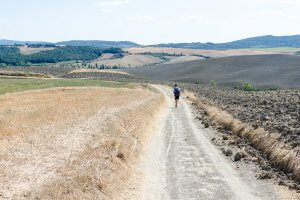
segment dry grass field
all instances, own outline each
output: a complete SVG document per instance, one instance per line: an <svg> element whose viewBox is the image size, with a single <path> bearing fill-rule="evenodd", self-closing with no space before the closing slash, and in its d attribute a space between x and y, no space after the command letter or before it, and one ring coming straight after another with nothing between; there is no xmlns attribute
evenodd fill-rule
<svg viewBox="0 0 300 200"><path fill-rule="evenodd" d="M30 78L26 79L22 78L16 79L8 78L4 78L6 79L0 79L0 95L5 94L25 91L29 90L42 89L57 87L72 87L93 86L105 87L120 88L134 88L135 84L117 82L109 81L96 80L80 79L41 79L35 78L37 79Z"/></svg>
<svg viewBox="0 0 300 200"><path fill-rule="evenodd" d="M17 71L10 71L0 70L0 77L23 77L23 78L27 77L34 78L53 78L52 76L45 74L34 73Z"/></svg>
<svg viewBox="0 0 300 200"><path fill-rule="evenodd" d="M125 55L125 56L121 58L114 59L108 58L110 59L105 59L101 58L90 63L96 65L94 64L109 66L115 66L130 67L141 66L150 64L154 64L163 62L165 60L163 60L159 58L148 55Z"/></svg>
<svg viewBox="0 0 300 200"><path fill-rule="evenodd" d="M207 56L212 57L224 57L231 56L252 55L272 54L276 53L271 51L265 50L254 50L246 49L226 50L211 50L191 49L172 48L168 48L148 47L131 47L133 48L128 48L124 50L127 51L131 53L143 53L147 52L156 53L167 53L174 54L172 53L187 55L191 55L195 54Z"/></svg>
<svg viewBox="0 0 300 200"><path fill-rule="evenodd" d="M115 74L119 74L130 75L126 72L113 70L107 70L91 69L76 69L71 71L67 74L78 73L84 73L88 72L95 73L106 73Z"/></svg>
<svg viewBox="0 0 300 200"><path fill-rule="evenodd" d="M9 199L113 199L112 194L117 194L126 186L126 182L147 138L147 131L156 112L163 102L162 96L148 89L138 87L134 89L122 88L110 88L88 87L76 88L56 88L37 90L4 95L0 96L0 198Z"/></svg>
<svg viewBox="0 0 300 200"><path fill-rule="evenodd" d="M20 53L24 55L28 55L36 53L43 51L51 50L55 50L54 49L53 47L45 48L40 48L24 47L19 47L20 51Z"/></svg>

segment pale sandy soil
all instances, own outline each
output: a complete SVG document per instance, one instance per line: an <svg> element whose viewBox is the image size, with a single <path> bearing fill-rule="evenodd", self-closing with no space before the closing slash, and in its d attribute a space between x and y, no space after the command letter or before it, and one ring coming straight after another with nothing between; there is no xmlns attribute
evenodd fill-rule
<svg viewBox="0 0 300 200"><path fill-rule="evenodd" d="M163 60L159 58L148 55L126 55L122 58L112 59L98 60L91 62L91 64L95 64L109 66L117 66L130 67L141 66L151 64L159 63L163 62Z"/></svg>
<svg viewBox="0 0 300 200"><path fill-rule="evenodd" d="M108 59L112 59L114 56L114 54L103 54L96 60L98 61L107 60Z"/></svg>
<svg viewBox="0 0 300 200"><path fill-rule="evenodd" d="M185 62L196 60L200 60L204 58L197 56L179 56L181 57L177 57L171 60L164 63L162 64L175 64Z"/></svg>
<svg viewBox="0 0 300 200"><path fill-rule="evenodd" d="M35 53L42 52L40 51L54 50L54 49L53 47L49 48L39 48L23 47L19 47L21 54L28 55Z"/></svg>
<svg viewBox="0 0 300 200"><path fill-rule="evenodd" d="M126 187L126 181L131 175L132 169L147 137L147 127L162 103L161 95L146 89L139 88L135 89L121 89L88 87L90 88L61 88L31 91L0 96L0 199L114 199L113 197Z"/></svg>
<svg viewBox="0 0 300 200"><path fill-rule="evenodd" d="M143 53L147 52L158 53L168 53L172 54L174 53L178 54L182 53L184 55L189 55L196 54L213 57L223 57L230 56L249 55L272 54L274 54L275 53L270 51L250 50L245 49L229 50L210 50L190 49L170 48L147 47L146 47L135 47L131 48L128 48L124 50L127 51L131 53Z"/></svg>

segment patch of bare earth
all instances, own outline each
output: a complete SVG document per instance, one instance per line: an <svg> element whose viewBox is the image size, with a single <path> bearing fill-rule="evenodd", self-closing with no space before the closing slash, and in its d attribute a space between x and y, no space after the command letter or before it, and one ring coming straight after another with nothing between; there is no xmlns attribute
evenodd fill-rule
<svg viewBox="0 0 300 200"><path fill-rule="evenodd" d="M196 60L201 60L204 58L197 56L181 56L179 57L178 57L169 61L168 61L163 64L175 64L185 62Z"/></svg>
<svg viewBox="0 0 300 200"><path fill-rule="evenodd" d="M126 181L130 178L133 168L147 138L147 129L150 125L149 123L161 106L163 99L161 95L150 90L141 88L132 89L90 88L63 88L40 90L0 96L0 199L113 199L113 194L117 194L126 187Z"/></svg>
<svg viewBox="0 0 300 200"><path fill-rule="evenodd" d="M36 53L43 51L54 50L54 48L52 47L34 48L30 47L19 47L20 51L20 53L24 55L28 55Z"/></svg>

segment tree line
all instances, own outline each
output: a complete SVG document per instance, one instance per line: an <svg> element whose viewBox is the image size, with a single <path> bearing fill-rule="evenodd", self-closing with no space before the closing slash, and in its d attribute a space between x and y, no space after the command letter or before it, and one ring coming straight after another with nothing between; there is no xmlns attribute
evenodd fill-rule
<svg viewBox="0 0 300 200"><path fill-rule="evenodd" d="M18 47L14 47L0 46L0 64L4 65L13 66L27 66L32 64L53 63L57 63L67 61L79 60L82 61L88 61L96 59L104 53L109 53L114 54L119 56L123 56L123 51L118 48L108 48L104 49L95 47L81 46L69 46L57 47L53 50L42 51L40 52L28 55L24 55L20 53L20 49Z"/></svg>

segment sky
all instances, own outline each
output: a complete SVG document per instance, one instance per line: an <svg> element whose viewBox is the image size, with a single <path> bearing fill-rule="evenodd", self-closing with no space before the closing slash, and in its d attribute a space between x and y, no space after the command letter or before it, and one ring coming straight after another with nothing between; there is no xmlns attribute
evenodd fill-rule
<svg viewBox="0 0 300 200"><path fill-rule="evenodd" d="M264 35L293 35L300 34L300 0L25 0L0 0L0 39L35 41L44 41L53 42L69 40L98 40L131 41L146 45L146 44L190 42L213 42L217 43Z"/></svg>

